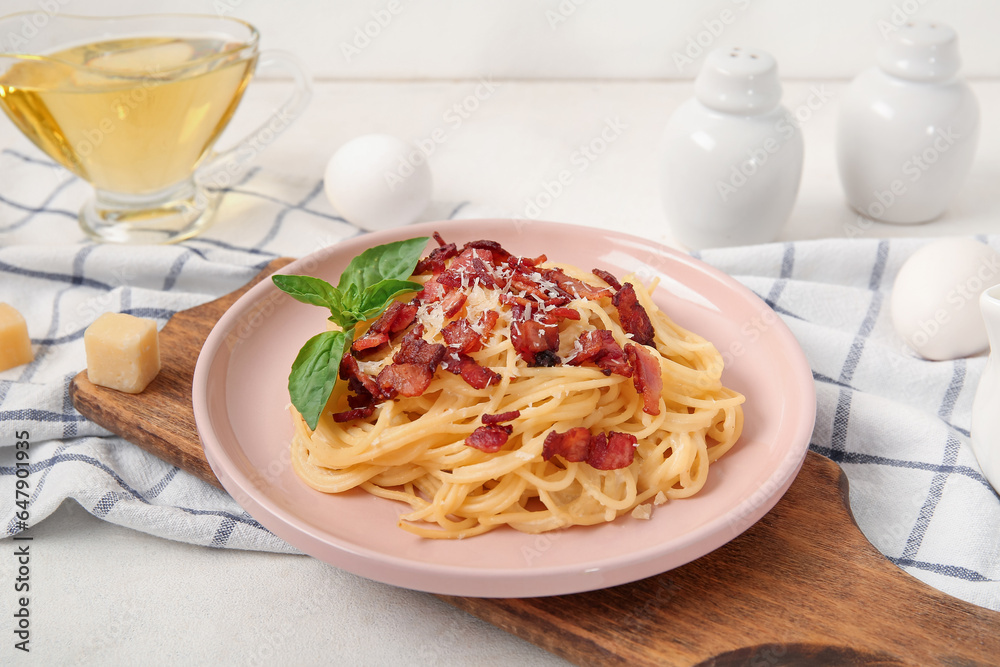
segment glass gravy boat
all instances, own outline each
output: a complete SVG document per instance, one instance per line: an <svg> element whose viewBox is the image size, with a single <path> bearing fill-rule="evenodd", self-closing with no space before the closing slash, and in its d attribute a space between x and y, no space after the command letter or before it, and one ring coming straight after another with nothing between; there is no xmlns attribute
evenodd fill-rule
<svg viewBox="0 0 1000 667"><path fill-rule="evenodd" d="M290 54L258 51L259 33L253 26L238 19L196 15L154 15L119 17L52 16L33 32L25 29L37 11L0 18L0 35L10 35L7 46L17 52L0 53L0 107L22 132L53 159L93 186L95 193L78 214L82 229L95 240L124 243L170 243L194 236L209 223L218 205L219 193L248 162L302 113L311 96L311 82ZM217 152L212 147L233 115L254 72L261 67L278 67L292 74L295 92L254 132L227 151Z"/></svg>

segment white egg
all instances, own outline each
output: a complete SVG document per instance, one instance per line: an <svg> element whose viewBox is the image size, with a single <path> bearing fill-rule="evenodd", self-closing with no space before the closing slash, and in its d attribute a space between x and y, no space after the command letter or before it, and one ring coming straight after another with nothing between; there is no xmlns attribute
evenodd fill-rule
<svg viewBox="0 0 1000 667"><path fill-rule="evenodd" d="M895 330L917 353L929 360L949 360L976 354L988 348L988 337L979 306L979 296L986 289L1000 282L1000 255L987 245L969 238L952 238L931 242L917 250L902 266L895 280L891 296L891 314Z"/></svg>
<svg viewBox="0 0 1000 667"><path fill-rule="evenodd" d="M339 214L353 224L370 231L385 229L410 224L426 209L432 194L432 178L426 155L415 147L393 136L374 134L356 137L339 148L331 158L325 171L324 186L327 197Z"/></svg>

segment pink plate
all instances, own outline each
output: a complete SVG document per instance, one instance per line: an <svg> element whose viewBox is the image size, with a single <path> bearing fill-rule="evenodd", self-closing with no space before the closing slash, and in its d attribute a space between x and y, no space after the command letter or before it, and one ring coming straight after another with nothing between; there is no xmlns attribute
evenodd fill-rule
<svg viewBox="0 0 1000 667"><path fill-rule="evenodd" d="M630 235L584 227L522 220L464 220L422 224L354 238L304 257L281 272L315 275L335 284L350 259L370 246L436 232L459 244L481 238L496 240L516 255L533 256L544 253L553 261L609 270L619 276L635 272L644 282L660 277L655 301L680 324L710 339L726 357L725 384L747 395L744 433L735 447L710 469L708 482L699 495L657 506L648 522L626 516L608 524L530 536L507 528L462 541L421 539L395 526L405 506L360 492L329 495L312 490L298 479L289 461L290 422L286 384L290 366L303 342L325 328L325 310L297 302L280 292L268 279L255 286L229 309L208 337L197 363L193 387L194 414L208 460L224 487L247 512L279 537L312 556L359 575L398 586L442 594L485 597L528 597L574 593L622 584L667 571L702 556L733 539L762 517L787 490L804 460L815 417L815 395L811 371L795 338L764 302L732 278L684 254Z"/></svg>

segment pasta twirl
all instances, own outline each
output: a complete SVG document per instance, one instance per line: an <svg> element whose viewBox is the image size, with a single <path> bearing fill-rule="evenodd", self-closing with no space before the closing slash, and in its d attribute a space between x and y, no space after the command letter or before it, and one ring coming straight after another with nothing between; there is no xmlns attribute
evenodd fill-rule
<svg viewBox="0 0 1000 667"><path fill-rule="evenodd" d="M447 355L421 394L378 401L367 417L338 420L357 403L350 386L338 382L314 432L293 408L292 462L298 475L313 488L331 494L359 488L377 496L408 504L411 510L400 518L400 527L427 538L465 538L505 526L530 533L610 521L642 504L689 497L704 486L711 464L733 447L741 433L743 396L721 384L722 358L711 343L673 323L653 302L647 289L635 282L630 289L652 327L652 344L642 345L658 372L663 388L649 403L634 376L638 371L634 350L611 371L591 361L574 364L590 331L610 331L607 349L622 351L637 345L636 334L623 328L622 311L611 298L616 288L591 274L564 264L521 264L496 252L482 262L489 274L469 259L483 253L468 247L433 274L414 276L426 286L413 302L417 307L408 337L417 326L422 341L447 347ZM547 437L581 427L591 434L624 434L635 441L628 465L606 470L569 455L547 452ZM493 379L480 389L455 370L459 356L447 328L462 319L479 338L482 346L466 354ZM380 382L402 344L400 330L382 350L356 355L358 371ZM467 444L485 422L482 416L512 414L501 428L509 430L504 443L493 453ZM543 328L524 324L529 321L547 322L559 332L547 352L532 352L524 337ZM463 260L470 269L442 295L443 269L452 270ZM541 287L534 295L517 284L519 272ZM594 293L578 298L581 285L593 286ZM565 303L546 297L562 293Z"/></svg>

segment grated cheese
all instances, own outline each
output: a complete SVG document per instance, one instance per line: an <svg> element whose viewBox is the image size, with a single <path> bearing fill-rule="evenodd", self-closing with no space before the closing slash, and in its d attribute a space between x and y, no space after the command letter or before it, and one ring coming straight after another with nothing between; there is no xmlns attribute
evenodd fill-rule
<svg viewBox="0 0 1000 667"><path fill-rule="evenodd" d="M648 520L651 518L652 510L652 505L647 503L645 504L640 504L633 509L631 516L636 519L644 520Z"/></svg>

